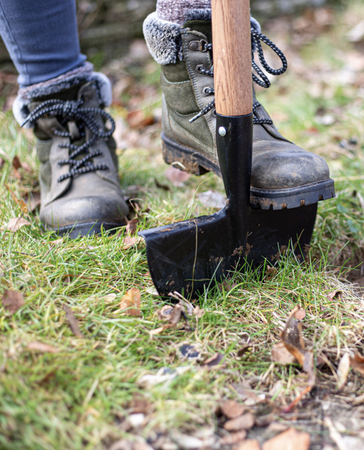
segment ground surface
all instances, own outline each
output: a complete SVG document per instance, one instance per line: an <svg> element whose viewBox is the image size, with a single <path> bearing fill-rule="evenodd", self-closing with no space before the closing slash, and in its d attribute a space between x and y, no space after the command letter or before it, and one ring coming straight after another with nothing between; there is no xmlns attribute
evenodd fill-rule
<svg viewBox="0 0 364 450"><path fill-rule="evenodd" d="M364 147L364 42L350 43L348 34L364 15L363 5L355 1L342 10L323 9L264 23L264 31L288 55L289 71L258 97L280 128L281 133L298 144L325 157L336 180L337 198L320 205L312 245L305 263L300 265L288 251L276 269L266 268L264 274L237 274L228 282L191 301L198 308L189 316L189 326L182 318L175 327L157 330L165 324L158 313L165 304L154 294L142 240L127 248L124 234L71 241L42 230L36 210L23 216L29 223L13 233L6 227L10 220L22 215L20 199L30 192L38 193L37 166L30 132L19 129L8 110L15 90L13 74L0 74L4 113L0 114L1 199L0 204L1 246L0 271L1 292L17 290L17 301L23 297L26 304L10 312L5 295L0 312L0 449L146 449L147 445L164 450L183 448L229 448L229 442L243 440L225 421L234 415L235 399L247 421L251 412L253 421L240 427L248 428L248 438L257 439L264 450L292 448L281 442L277 448L268 440L292 427L311 435L311 445L299 434L302 449L364 449L363 366L349 369L345 364L356 354L364 354L364 304L360 287L364 285L362 266L364 227L363 151ZM223 194L222 181L210 174L200 178L190 177L177 187L166 175L160 149L160 100L158 67L148 58L143 42L135 41L129 56L104 68L114 83L113 113L116 119L121 183L136 204L139 230L215 211L201 203L197 195L212 189ZM285 365L272 362L272 347L278 343L291 311L298 305L306 312L302 322L305 347L312 352L316 376L315 387L289 412L283 411L308 385L308 377L298 363ZM133 288L141 292L141 307L134 316L124 308L132 303L124 295ZM289 430L285 441L299 448ZM241 441L252 448L252 441Z"/></svg>

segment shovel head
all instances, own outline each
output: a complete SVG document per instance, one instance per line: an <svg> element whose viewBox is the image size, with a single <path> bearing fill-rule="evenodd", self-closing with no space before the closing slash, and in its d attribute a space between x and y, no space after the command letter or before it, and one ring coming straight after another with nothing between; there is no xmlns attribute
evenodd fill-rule
<svg viewBox="0 0 364 450"><path fill-rule="evenodd" d="M279 249L299 239L300 247L295 248L299 254L305 243L309 244L314 226L317 205L287 210L269 211L255 210L250 207L250 180L252 145L252 115L234 117L217 115L217 128L222 132L217 134L217 144L219 160L228 200L225 207L217 213L210 216L204 216L157 228L140 232L146 243L148 264L153 281L160 295L165 296L174 291L187 295L194 295L202 291L211 284L211 280L220 280L228 275L228 271L241 270L251 265L258 266L266 259L273 262L279 253Z"/></svg>

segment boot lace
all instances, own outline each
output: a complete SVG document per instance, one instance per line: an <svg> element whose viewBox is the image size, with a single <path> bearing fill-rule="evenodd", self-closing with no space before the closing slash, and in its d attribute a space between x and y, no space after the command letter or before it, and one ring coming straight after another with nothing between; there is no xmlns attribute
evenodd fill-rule
<svg viewBox="0 0 364 450"><path fill-rule="evenodd" d="M49 100L45 101L39 105L31 112L22 126L27 123L34 124L41 118L45 116L53 117L57 116L61 117L61 123L65 124L70 121L75 122L79 132L80 138L85 137L85 127L91 131L92 135L89 140L78 146L71 143L59 143L59 148L69 148L69 157L58 162L59 166L66 165L70 166L69 172L59 177L57 181L61 182L76 175L79 175L94 171L103 170L109 170L108 166L104 164L94 164L92 159L103 154L101 150L97 150L89 151L90 147L100 138L107 139L112 135L115 129L115 123L111 115L100 108L79 108L84 102L82 97L76 101ZM95 119L96 116L100 116L111 124L111 128L105 131L98 125ZM58 130L54 130L53 134L58 137L63 137L73 139L70 132ZM87 155L81 159L75 159L83 153Z"/></svg>
<svg viewBox="0 0 364 450"><path fill-rule="evenodd" d="M257 32L254 28L251 28L251 38L255 45L260 63L267 73L276 76L283 74L287 69L287 61L283 52L268 38L262 33ZM255 72L252 73L253 82L264 88L269 88L271 84L267 76L257 64L254 58L254 52L252 52L252 67ZM267 45L278 56L281 61L282 65L279 69L273 69L267 62L265 58L261 42ZM215 99L214 99L196 115L188 121L191 123L206 114L210 111L215 108ZM199 72L204 75L212 77L214 76L213 66L209 71L202 65L197 66ZM262 119L257 117L253 117L253 124L273 124L272 119ZM215 89L207 87L203 92L207 95L215 95ZM212 51L212 44L207 42L202 50L203 52ZM257 100L253 105L252 111L254 116L256 113L256 109L261 105Z"/></svg>

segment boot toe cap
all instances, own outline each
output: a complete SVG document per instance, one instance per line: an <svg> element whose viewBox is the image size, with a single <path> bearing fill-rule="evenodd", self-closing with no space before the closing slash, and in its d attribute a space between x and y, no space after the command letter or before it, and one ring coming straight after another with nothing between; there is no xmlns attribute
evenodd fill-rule
<svg viewBox="0 0 364 450"><path fill-rule="evenodd" d="M118 195L109 195L107 198L95 195L69 199L65 198L61 198L52 202L41 210L40 218L45 224L54 229L65 232L74 228L91 229L97 224L97 229L100 229L101 225L105 225L105 229L112 227L114 228L125 224L125 217L128 213L129 209L123 198Z"/></svg>
<svg viewBox="0 0 364 450"><path fill-rule="evenodd" d="M281 143L284 145L274 147L280 147L280 148L258 151L254 148L254 153L252 167L252 186L263 189L287 189L317 183L328 180L330 176L329 168L324 159L317 155L304 150L292 144Z"/></svg>

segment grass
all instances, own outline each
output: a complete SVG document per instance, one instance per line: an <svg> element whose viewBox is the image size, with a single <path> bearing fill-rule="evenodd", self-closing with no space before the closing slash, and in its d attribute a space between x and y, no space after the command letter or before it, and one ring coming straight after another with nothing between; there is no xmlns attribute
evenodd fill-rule
<svg viewBox="0 0 364 450"><path fill-rule="evenodd" d="M318 369L319 383L335 385L337 364L344 351L363 351L364 304L358 288L346 279L355 276L348 268L361 262L364 233L362 168L364 144L362 129L364 109L359 83L326 84L324 66L335 75L346 65L345 53L354 49L344 38L361 6L353 2L343 13L335 12L336 24L311 42L291 51L303 62L306 72L300 73L294 68L267 91L258 93L259 99L278 121L283 134L309 150L318 152L328 160L333 177L338 179L336 199L320 204L316 227L307 261L300 265L289 252L283 259L275 272L234 274L231 284L213 288L193 301L206 311L202 318L195 321L192 333L174 328L152 337L150 331L162 325L156 313L164 304L149 292L152 285L148 270L144 242L122 252L119 237L106 235L54 243L56 235L42 230L37 214L30 216L31 226L24 227L14 234L1 230L1 288L23 292L26 304L13 315L0 309L0 449L106 449L117 439L156 438L156 433L172 434L176 431L193 435L204 429L217 428L216 407L223 398L239 398L239 388L249 383L256 394L268 396L272 387L281 380L281 392L270 397L277 406L285 405L294 399L305 381L297 365L283 366L271 363L271 347L277 342L289 314L295 305L301 305L307 313L304 323L304 337L307 345L313 349L316 360L323 355L329 358L332 369ZM169 192L156 188L155 179L167 184L157 138L150 149L130 148L119 155L122 186L143 185L140 230L211 212L196 202L195 194L213 188L222 191L222 182L211 174L201 178L189 178L184 189L172 187ZM0 118L0 150L5 163L1 170L0 224L20 215L19 207L5 188L5 183L18 196L37 187L37 164L30 135L16 125L10 113L1 113ZM119 305L125 291L138 287L142 294L142 317L136 318L121 313ZM185 372L167 382L148 387L141 383L142 377L164 368L176 369L186 367ZM125 420L138 406L142 399L147 407L144 426L133 430ZM85 338L75 338L65 318L64 304L71 306ZM187 361L180 357L178 348L183 343L195 344L200 352L199 361ZM202 369L201 362L217 352L225 354L225 365L213 370ZM21 181L15 176L10 162L15 154L32 168L31 174L20 169ZM42 342L56 347L57 353L45 353L27 349L31 342ZM318 111L335 116L335 126L324 126L318 119ZM355 396L363 392L359 378L351 372L350 379L357 387ZM248 335L252 346L241 356L237 356ZM333 290L343 291L342 296L334 302L326 295ZM153 71L149 82L155 86L156 78ZM311 71L317 84L314 93Z"/></svg>

